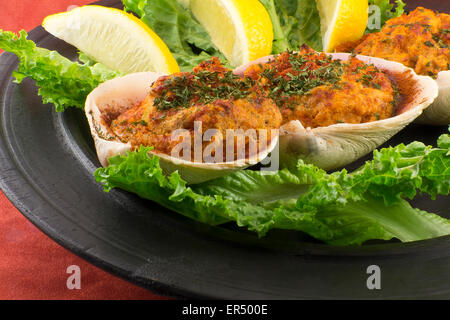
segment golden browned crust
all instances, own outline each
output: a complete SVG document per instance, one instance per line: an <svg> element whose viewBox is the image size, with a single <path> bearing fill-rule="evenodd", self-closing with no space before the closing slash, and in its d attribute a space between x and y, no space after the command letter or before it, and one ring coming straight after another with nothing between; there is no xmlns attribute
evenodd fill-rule
<svg viewBox="0 0 450 320"><path fill-rule="evenodd" d="M366 36L358 43L350 43L342 45L336 49L339 52L348 52L352 51L355 53L369 56L378 57L393 61L399 62L414 69L417 74L433 76L435 78L440 71L449 70L450 60L450 15L442 13L436 13L431 10L420 7L406 15L406 14L388 21L380 31Z"/></svg>
<svg viewBox="0 0 450 320"><path fill-rule="evenodd" d="M130 142L135 148L141 145L154 146L158 153L170 154L173 149L183 141L182 136L178 139L172 139L172 133L179 129L183 129L188 132L192 141L190 145L194 146L195 122L201 123L201 132L202 136L208 129L217 129L225 140L227 131L240 129L244 131L255 129L258 135L258 130L263 129L268 131L268 145L270 145L270 129L278 129L282 123L282 117L280 111L272 100L256 93L257 89L249 85L239 87L240 78L232 75L231 70L224 68L217 58L204 62L191 73L180 73L160 78L153 86L151 92L141 104L127 111L112 121L111 128L118 137L124 142ZM236 88L240 89L234 99L229 93ZM202 143L204 148L212 142ZM209 98L213 94L217 99ZM225 150L227 143L222 143ZM249 143L248 136L245 143ZM175 98L184 95L179 99ZM170 104L169 108L165 103Z"/></svg>
<svg viewBox="0 0 450 320"><path fill-rule="evenodd" d="M394 114L397 101L395 85L387 75L372 65L367 65L353 56L348 62L333 60L323 53L317 53L304 46L299 53L290 53L286 52L278 56L272 61L263 65L253 65L244 73L262 84L267 95L273 98L280 108L284 123L294 120L300 120L303 126L312 128L323 127L340 123L364 123L389 118ZM295 87L296 82L300 83L300 89L310 87L306 92L300 91ZM277 88L284 85L284 80L287 85L283 93ZM306 72L308 74L306 79L301 75Z"/></svg>
<svg viewBox="0 0 450 320"><path fill-rule="evenodd" d="M185 129L193 141L196 128L194 122L200 122L202 126L200 134L204 134L209 129L217 129L225 140L228 129L235 130L263 129L270 134L271 129L276 129L293 120L298 120L306 127L316 128L342 123L363 123L385 119L393 116L396 106L396 88L389 76L372 65L368 65L352 56L347 62L336 60L322 53L317 53L307 47L303 47L299 53L285 52L266 64L256 64L249 68L242 77L232 74L230 70L223 67L217 59L205 62L189 73L180 73L162 77L155 82L149 94L139 105L127 110L111 122L110 129L125 143L129 143L136 148L141 145L154 146L156 151L160 153L169 154L184 138L172 139L173 132L179 129ZM202 145L204 149L209 142Z"/></svg>

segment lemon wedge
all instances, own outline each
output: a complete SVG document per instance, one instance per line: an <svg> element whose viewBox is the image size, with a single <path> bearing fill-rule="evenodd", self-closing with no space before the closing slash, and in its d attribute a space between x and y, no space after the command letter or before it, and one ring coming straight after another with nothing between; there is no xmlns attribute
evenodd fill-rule
<svg viewBox="0 0 450 320"><path fill-rule="evenodd" d="M336 47L343 43L360 39L364 34L368 20L368 0L316 0L321 20L321 29L323 41L323 49L327 52L333 52Z"/></svg>
<svg viewBox="0 0 450 320"><path fill-rule="evenodd" d="M77 7L70 11L49 16L44 20L42 26L50 33L76 47L81 51L96 61L101 63L110 68L127 74L129 73L149 71L167 73L179 72L179 66L168 48L155 32L136 17L121 10L93 5Z"/></svg>
<svg viewBox="0 0 450 320"><path fill-rule="evenodd" d="M270 55L272 50L273 37L273 29L272 22L268 13L263 5L257 0L190 0L189 3L190 8L196 19L201 23L208 33L216 46L225 56L233 66L239 66L264 56Z"/></svg>

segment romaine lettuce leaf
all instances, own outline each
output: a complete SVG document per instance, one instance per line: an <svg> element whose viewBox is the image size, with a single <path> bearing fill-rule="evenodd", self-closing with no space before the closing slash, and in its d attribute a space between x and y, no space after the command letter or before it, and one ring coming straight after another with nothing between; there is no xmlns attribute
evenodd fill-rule
<svg viewBox="0 0 450 320"><path fill-rule="evenodd" d="M38 94L42 97L44 103L53 103L57 111L63 111L69 107L73 107L84 108L85 101L88 94L100 84L107 80L117 77L119 73L111 70L101 64L90 62L81 64L70 60L62 56L57 52L37 47L33 41L27 39L27 32L21 31L19 36L12 32L4 31L0 30L0 48L6 51L16 54L20 61L18 70L13 73L17 83L21 83L25 78L29 77L36 81L36 84L39 88Z"/></svg>
<svg viewBox="0 0 450 320"><path fill-rule="evenodd" d="M317 9L316 2L311 0L259 0L266 8L272 20L274 29L274 38L273 53L277 54L287 50L297 50L302 44L306 44L320 52L323 48L321 33L320 17ZM397 17L403 14L405 5L402 0L395 0L396 6L388 0L368 0L370 5L377 5L380 9L380 27L384 26L387 20ZM367 28L365 33L375 32L381 30L377 28L371 29Z"/></svg>
<svg viewBox="0 0 450 320"><path fill-rule="evenodd" d="M272 20L274 31L274 36L273 53L276 54L289 50L297 50L303 44L307 44L314 49L318 51L322 51L322 40L320 30L320 18L315 1L307 0L260 0L267 10Z"/></svg>
<svg viewBox="0 0 450 320"><path fill-rule="evenodd" d="M148 25L152 30L156 32L165 43L171 51L176 59L182 71L190 71L203 61L208 60L213 56L219 57L226 64L226 59L214 45L209 35L206 31L195 19L189 10L185 8L175 0L122 0L126 10L131 11L140 17L142 21Z"/></svg>
<svg viewBox="0 0 450 320"><path fill-rule="evenodd" d="M226 201L220 197L214 198L197 194L192 191L180 177L176 172L169 177L164 176L163 172L159 164L159 158L155 157L149 157L148 154L152 148L142 148L136 152L129 152L127 156L117 156L109 159L110 167L98 169L95 174L97 181L103 184L106 192L110 191L114 188L120 188L127 191L135 193L143 198L151 200L195 220L213 225L219 224L228 221L221 212L227 208Z"/></svg>
<svg viewBox="0 0 450 320"><path fill-rule="evenodd" d="M195 220L213 225L233 220L241 227L245 227L263 237L270 229L285 229L303 231L320 240L333 245L361 244L368 240L375 239L387 240L395 238L405 242L427 239L450 234L450 221L433 214L412 208L405 198L413 198L418 191L432 196L449 194L450 180L450 162L449 135L443 135L439 140L438 148L427 147L417 142L406 146L402 145L374 152L374 159L355 172L349 173L344 170L330 174L314 166L299 162L296 168L274 172L240 171L219 179L198 185L187 186L177 173L165 177L159 165L159 159L148 155L149 148L142 148L138 151L112 158L109 167L96 170L96 179L105 186L105 191L109 192L114 188L121 188L153 201Z"/></svg>

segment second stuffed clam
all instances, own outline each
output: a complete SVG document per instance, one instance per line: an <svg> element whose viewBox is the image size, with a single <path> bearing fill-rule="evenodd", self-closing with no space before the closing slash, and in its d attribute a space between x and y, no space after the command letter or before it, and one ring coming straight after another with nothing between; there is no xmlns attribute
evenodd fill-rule
<svg viewBox="0 0 450 320"><path fill-rule="evenodd" d="M299 158L326 170L330 170L342 167L366 155L387 141L406 126L418 118L433 102L438 95L438 87L435 81L429 77L416 75L413 70L399 63L366 56L355 56L345 53L334 53L330 54L316 53L303 48L301 53L284 53L288 57L276 56L268 56L238 68L234 72L239 75L262 77L264 81L273 76L269 70L276 69L279 77L301 81L300 77L304 72L306 77L320 77L324 73L337 71L323 66L334 64L329 60L342 62L335 65L336 69L341 68L343 62L345 71L341 77L323 85L314 86L311 90L297 94L291 90L293 96L299 95L298 99L285 99L290 105L283 107L288 115L284 120L280 132L280 157L283 165L294 165ZM385 98L394 102L391 106L385 103ZM279 79L277 83L284 85Z"/></svg>

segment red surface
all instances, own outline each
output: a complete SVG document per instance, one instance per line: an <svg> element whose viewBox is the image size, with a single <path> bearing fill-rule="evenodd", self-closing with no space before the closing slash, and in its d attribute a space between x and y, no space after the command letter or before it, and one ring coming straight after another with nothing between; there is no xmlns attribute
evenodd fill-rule
<svg viewBox="0 0 450 320"><path fill-rule="evenodd" d="M137 287L111 275L89 264L58 245L42 233L20 214L0 191L0 300L11 299L83 299L91 299L96 300L115 299L119 300L128 299L158 299L160 298L141 288ZM64 11L71 5L82 5L93 1L91 0L3 0L1 4L0 17L0 29L13 31L30 30L41 23L44 17L53 13ZM80 266L81 275L81 290L69 290L66 284L69 276L66 272L67 268L72 265Z"/></svg>

